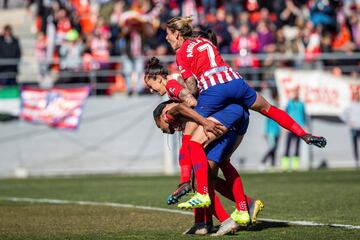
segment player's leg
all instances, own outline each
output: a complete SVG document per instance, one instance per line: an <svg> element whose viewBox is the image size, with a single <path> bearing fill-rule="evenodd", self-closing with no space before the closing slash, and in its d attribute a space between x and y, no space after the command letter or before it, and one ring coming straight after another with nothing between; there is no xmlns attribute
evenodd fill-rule
<svg viewBox="0 0 360 240"><path fill-rule="evenodd" d="M191 135L196 129L198 125L193 122L187 122L185 128L183 132L182 142L181 146L179 150L179 156L180 178L180 183L177 188L173 193L168 196L167 200L167 204L169 205L177 203L180 198L192 190L191 184L191 180L192 164L189 151L189 143L191 139Z"/></svg>
<svg viewBox="0 0 360 240"><path fill-rule="evenodd" d="M194 170L195 177L197 185L197 192L192 199L186 202L182 203L177 206L180 208L193 208L202 207L210 205L210 199L208 195L208 170L207 157L204 151L203 146L211 142L217 138L215 135L211 134L205 135L204 131L202 126L199 126L195 131L192 136L191 140L189 143L189 149L192 163ZM243 115L244 111L242 107L236 104L230 104L224 108L220 111L215 113L212 117L208 117L208 118L220 123L227 129L231 128ZM206 116L210 113L206 110L209 108L197 108L196 111L203 116Z"/></svg>
<svg viewBox="0 0 360 240"><path fill-rule="evenodd" d="M252 224L256 223L257 217L259 213L263 210L264 206L264 204L262 200L253 198L247 195L245 195L246 202L247 204L251 222ZM216 181L215 190L225 197L234 202L235 202L235 200L233 192L231 191L231 187L230 183L223 179L218 177Z"/></svg>
<svg viewBox="0 0 360 240"><path fill-rule="evenodd" d="M245 134L246 134L249 123L249 113L243 110L243 111L239 120L235 126L235 130L228 133L229 139L227 147L224 151L220 165L221 170L222 170L225 177L228 188L232 190L236 207L236 210L233 212L232 217L239 225L248 225L251 217L252 222L255 222L257 214L261 211L264 206L260 200L254 203L258 203L260 208L257 209L255 213L250 216L249 215L247 206L250 204L247 200L240 175L230 162L230 158L231 156L241 143ZM253 210L256 208L252 208Z"/></svg>
<svg viewBox="0 0 360 240"><path fill-rule="evenodd" d="M197 186L197 191L193 197L189 200L187 202L181 203L177 206L180 208L191 208L208 207L211 203L210 196L208 195L209 191L208 184L208 166L207 157L204 151L203 145L207 145L207 142L211 142L217 138L214 134L207 134L210 136L210 140L205 134L202 126L199 126L193 134L191 139L188 144L189 148L189 152L194 171L195 179ZM220 122L210 117L213 121Z"/></svg>
<svg viewBox="0 0 360 240"><path fill-rule="evenodd" d="M247 84L244 80L240 79L235 79L226 84L220 84L205 91L205 92L211 89L211 92L216 92L220 93L224 96L222 100L225 101L232 99L237 103L241 104L246 107L258 112L272 119L284 128L292 132L299 137L300 137L308 144L312 144L318 147L325 147L326 143L326 138L314 136L308 133L285 112L277 107L271 105L262 95L258 93Z"/></svg>
<svg viewBox="0 0 360 240"><path fill-rule="evenodd" d="M326 146L326 139L323 137L318 137L306 132L299 124L284 111L272 105L267 101L266 101L264 97L257 93L256 99L254 103L250 107L250 109L257 111L270 118L275 121L284 128L295 134L298 137L302 138L307 144L314 145L321 148Z"/></svg>
<svg viewBox="0 0 360 240"><path fill-rule="evenodd" d="M234 150L240 144L242 137L238 138L238 131L234 129L231 129L223 136L212 143L206 148L207 156L209 160L209 164L211 171L209 183L210 181L212 191L215 183L216 184L218 169L219 165L222 166L222 169L229 177L231 171L232 176L239 176L235 169L235 175L231 170L231 168L226 168L223 159L228 156L231 155ZM240 201L243 200L244 204L245 212L247 216L247 220L246 224L244 221L238 223L239 217L233 214L230 219L226 213L221 216L217 216L222 223L220 228L215 235L217 236L226 234L230 232L234 232L237 228L239 223L243 225L247 225L250 221L249 215L247 211L247 206L245 198L243 191L239 193L239 186L242 190L242 185L240 177L234 181L229 181L228 188L234 190L234 185L236 190L231 192L236 196L235 199ZM217 200L215 195L214 200L215 213L221 212L221 208L219 211L217 208ZM234 109L235 111L240 106L236 105ZM237 112L241 116L245 113ZM213 116L217 117L221 120L221 116ZM240 186L236 184L238 184L238 180L240 180ZM245 122L246 129L248 122ZM240 116L239 122L243 118Z"/></svg>
<svg viewBox="0 0 360 240"><path fill-rule="evenodd" d="M209 187L210 196L212 201L212 207L214 216L218 219L221 224L220 227L216 233L212 234L212 236L221 236L230 233L234 233L238 227L236 223L229 215L223 207L220 200L214 190L214 186L215 186L218 173L218 168L219 168L218 164L221 159L222 158L218 158L214 160L210 160L212 154L210 154L209 165L210 170ZM221 150L222 147L218 148L216 148Z"/></svg>
<svg viewBox="0 0 360 240"><path fill-rule="evenodd" d="M201 235L205 235L209 232L208 231L206 224L206 208L195 208L194 210L194 214L195 222L192 226L183 232L183 235L188 234Z"/></svg>

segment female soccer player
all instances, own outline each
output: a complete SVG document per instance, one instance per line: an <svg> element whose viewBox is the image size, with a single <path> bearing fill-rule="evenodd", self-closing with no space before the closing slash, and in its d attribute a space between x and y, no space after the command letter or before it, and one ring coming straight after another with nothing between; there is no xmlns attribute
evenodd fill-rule
<svg viewBox="0 0 360 240"><path fill-rule="evenodd" d="M232 115L239 118L239 121L234 124L237 127L231 129L224 135L206 147L206 153L210 166L211 172L213 177L209 181L209 192L216 216L222 224L216 235L222 235L235 230L237 226L234 221L238 222L239 218L236 210L230 217L223 208L213 189L214 188L222 194L232 200L236 202L236 207L240 204L250 205L250 201L249 197L245 197L241 179L236 170L229 161L230 156L239 145L247 129L249 121L249 114L240 106L235 104L231 104L221 111L208 118L218 123L218 119L226 125L226 120L223 119L223 115L228 117ZM172 133L186 122L190 120L200 123L203 121L200 115L190 108L178 103L168 102L163 102L154 111L154 118L157 125L163 132ZM252 222L256 222L256 216L263 207L263 203L259 200L252 204L255 206L251 213ZM216 179L217 171L220 166L226 179L225 185L221 180ZM195 223L201 222L203 214L198 211L202 209L196 209L195 214ZM192 229L199 229L199 225L195 224ZM240 224L245 225L249 222L243 220ZM200 225L201 232L205 231L203 225ZM213 182L214 179L219 180L218 184ZM238 199L244 197L244 202ZM173 119L169 122L168 118ZM247 218L249 216L247 212ZM164 117L166 115L169 117Z"/></svg>
<svg viewBox="0 0 360 240"><path fill-rule="evenodd" d="M237 72L233 71L227 63L222 59L216 46L210 40L200 37L193 37L193 30L191 25L192 17L175 17L167 22L167 40L171 46L176 52L176 61L182 76L188 88L196 90L195 86L199 85L200 91L198 102L195 108L199 112L206 117L221 109L230 102L239 104L245 107L261 113L277 122L283 127L292 132L297 136L302 138L308 144L313 144L319 147L325 147L326 143L326 138L314 136L308 133L285 112L268 103L261 95L253 90L242 78Z"/></svg>

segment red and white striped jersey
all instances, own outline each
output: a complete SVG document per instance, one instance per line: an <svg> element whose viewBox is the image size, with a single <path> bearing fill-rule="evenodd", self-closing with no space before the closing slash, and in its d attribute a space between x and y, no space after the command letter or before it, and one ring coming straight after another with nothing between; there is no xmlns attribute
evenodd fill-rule
<svg viewBox="0 0 360 240"><path fill-rule="evenodd" d="M183 79L186 79L193 75L197 79L200 92L212 86L230 81L234 79L238 79L241 78L240 74L232 70L228 64L223 60L216 46L213 45L212 42L204 38L199 37L192 39L187 39L177 51L176 54L176 61Z"/></svg>

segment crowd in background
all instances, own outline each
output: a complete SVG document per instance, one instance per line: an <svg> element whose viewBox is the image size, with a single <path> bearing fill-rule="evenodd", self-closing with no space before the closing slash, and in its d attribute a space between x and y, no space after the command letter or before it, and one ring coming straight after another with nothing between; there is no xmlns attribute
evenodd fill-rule
<svg viewBox="0 0 360 240"><path fill-rule="evenodd" d="M314 63L319 54L337 52L351 54L360 50L360 0L271 0L233 0L227 1L205 0L169 0L95 0L32 0L28 4L35 6L37 36L36 55L40 65L41 76L45 78L50 70L60 72L58 82L77 82L88 81L86 72L96 72L97 82L115 82L115 77L107 75L107 70L119 70L125 80L128 93L143 91L142 79L141 75L146 57L155 55L161 56L174 54L166 40L166 21L174 16L186 16L193 15L195 25L202 29L212 29L217 33L219 50L223 54L233 54L237 56L230 63L249 80L271 80L274 76L253 71L263 66L269 69L281 66L301 66ZM273 53L294 54L301 57L277 62ZM335 68L337 74L345 73L358 76L357 67L349 70ZM321 63L326 66L337 66L338 62L334 60L326 60ZM347 66L359 66L359 60L348 60ZM113 57L120 57L121 61L112 61ZM263 53L263 58L256 55Z"/></svg>

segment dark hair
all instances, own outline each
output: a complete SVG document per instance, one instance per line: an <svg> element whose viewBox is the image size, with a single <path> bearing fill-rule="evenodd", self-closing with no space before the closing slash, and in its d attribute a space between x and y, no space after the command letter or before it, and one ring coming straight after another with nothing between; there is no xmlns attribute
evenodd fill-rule
<svg viewBox="0 0 360 240"><path fill-rule="evenodd" d="M192 35L192 37L200 37L205 38L209 40L210 40L216 47L218 43L217 42L217 38L216 34L213 30L209 29L205 32L206 31L194 31Z"/></svg>
<svg viewBox="0 0 360 240"><path fill-rule="evenodd" d="M168 101L161 102L153 111L153 117L155 121L161 116L163 110L166 106L166 105L177 102L178 101L170 100L166 100Z"/></svg>
<svg viewBox="0 0 360 240"><path fill-rule="evenodd" d="M153 57L147 62L145 70L145 80L148 78L154 78L158 75L167 76L168 74L168 72L166 68L161 64L159 59L155 57Z"/></svg>
<svg viewBox="0 0 360 240"><path fill-rule="evenodd" d="M12 28L10 24L8 24L4 26L3 29L5 31L7 31L12 32Z"/></svg>

